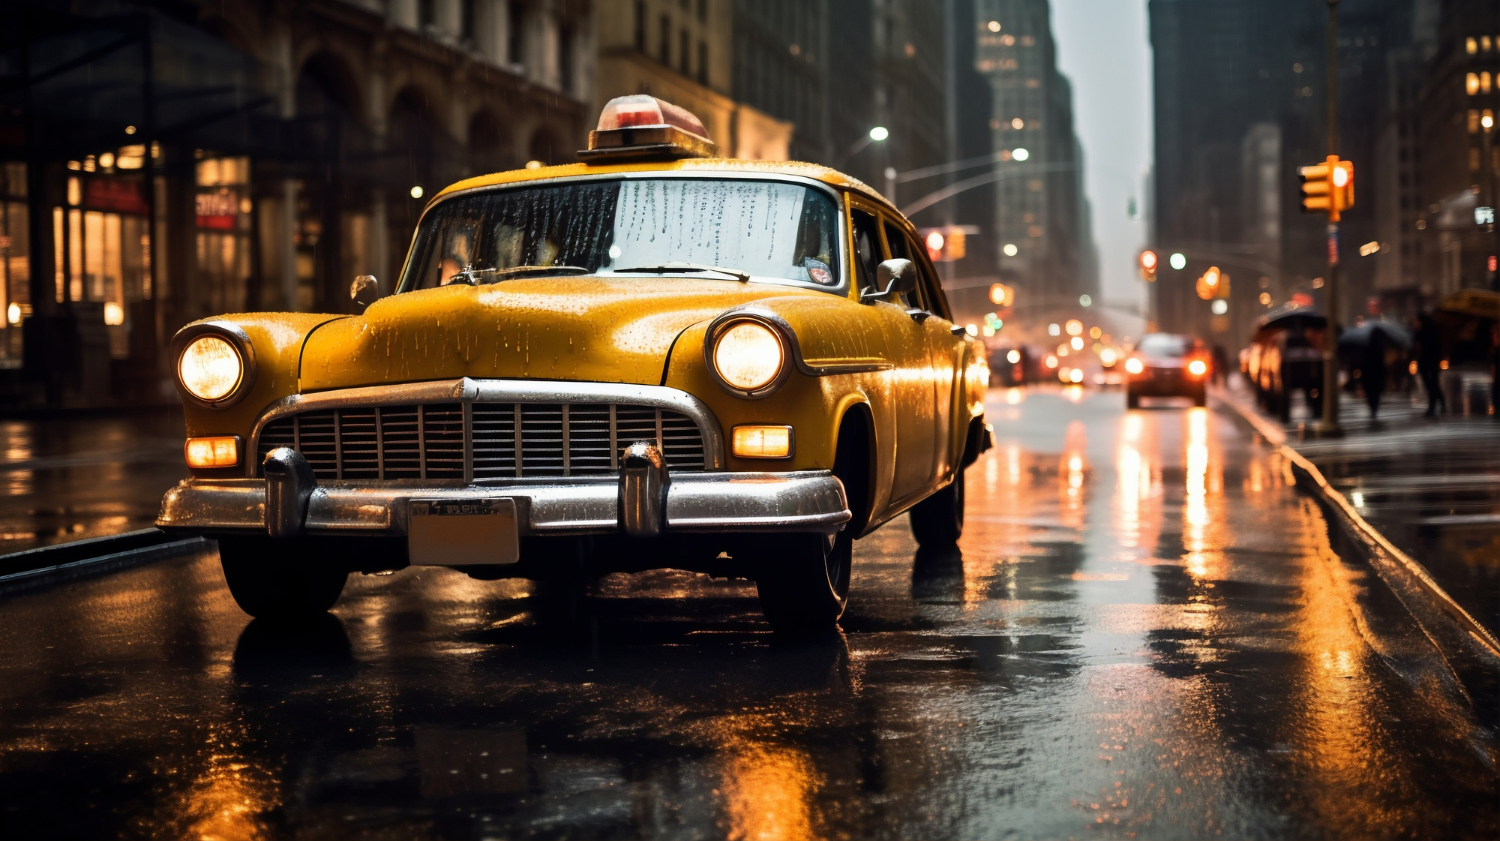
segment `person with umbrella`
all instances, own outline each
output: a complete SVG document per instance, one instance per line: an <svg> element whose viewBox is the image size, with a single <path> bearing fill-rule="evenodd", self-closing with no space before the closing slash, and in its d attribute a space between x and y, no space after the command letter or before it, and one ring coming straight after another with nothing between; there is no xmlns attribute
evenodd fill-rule
<svg viewBox="0 0 1500 841"><path fill-rule="evenodd" d="M1395 324L1381 320L1373 320L1347 330L1339 337L1338 347L1345 359L1358 369L1359 377L1369 408L1372 422L1376 421L1381 398L1386 386L1388 369L1387 353L1389 349L1397 347L1405 348L1411 345L1411 335L1403 328Z"/></svg>
<svg viewBox="0 0 1500 841"><path fill-rule="evenodd" d="M1428 407L1424 417L1433 418L1440 412L1446 413L1447 409L1440 385L1440 371L1442 355L1442 340L1440 331L1436 321L1430 312L1424 311L1417 316L1415 341L1416 345L1416 359L1418 372L1428 396Z"/></svg>

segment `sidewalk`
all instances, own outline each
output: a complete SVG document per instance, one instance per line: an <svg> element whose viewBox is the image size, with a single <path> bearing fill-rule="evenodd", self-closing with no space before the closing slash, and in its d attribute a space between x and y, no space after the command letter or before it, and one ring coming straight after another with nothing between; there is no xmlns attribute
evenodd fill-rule
<svg viewBox="0 0 1500 841"><path fill-rule="evenodd" d="M1333 488L1344 495L1363 519L1400 550L1424 566L1440 587L1494 636L1500 636L1500 425L1493 418L1443 416L1436 420L1422 417L1427 404L1417 391L1411 396L1391 393L1381 405L1378 424L1372 424L1363 398L1344 394L1339 406L1345 438L1318 440L1300 436L1301 425L1315 422L1302 406L1295 407L1284 443L1316 465ZM1239 409L1276 423L1257 411L1248 389L1220 390L1219 397Z"/></svg>

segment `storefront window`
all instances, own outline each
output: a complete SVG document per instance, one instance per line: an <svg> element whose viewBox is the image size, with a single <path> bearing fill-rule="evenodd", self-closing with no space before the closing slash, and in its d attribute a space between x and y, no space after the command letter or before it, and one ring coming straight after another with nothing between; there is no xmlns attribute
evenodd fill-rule
<svg viewBox="0 0 1500 841"><path fill-rule="evenodd" d="M130 157L111 153L70 163L66 194L68 209L54 209L54 231L58 261L59 302L99 305L78 310L102 319L107 329L111 356L125 359L130 352L131 304L149 298L149 236L146 222L148 207L143 176L136 167L125 166Z"/></svg>
<svg viewBox="0 0 1500 841"><path fill-rule="evenodd" d="M29 283L30 279L29 234L26 198L26 168L24 163L3 161L0 165L0 368L19 367L22 359L21 328L23 320L31 314Z"/></svg>
<svg viewBox="0 0 1500 841"><path fill-rule="evenodd" d="M207 293L202 302L208 311L216 313L242 311L246 308L246 293L251 273L251 232L250 163L248 157L205 157L196 164L196 248L200 287Z"/></svg>

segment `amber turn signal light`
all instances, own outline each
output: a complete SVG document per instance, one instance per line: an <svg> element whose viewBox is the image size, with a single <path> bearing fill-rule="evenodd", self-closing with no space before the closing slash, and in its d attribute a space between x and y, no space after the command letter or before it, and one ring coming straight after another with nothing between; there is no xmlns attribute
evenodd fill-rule
<svg viewBox="0 0 1500 841"><path fill-rule="evenodd" d="M773 459L788 458L792 455L793 439L793 430L791 426L777 425L743 425L734 427L732 433L732 451L735 456L745 458L760 458Z"/></svg>
<svg viewBox="0 0 1500 841"><path fill-rule="evenodd" d="M218 437L188 438L186 442L185 455L188 465L193 468L220 468L237 466L239 462L239 436L222 436Z"/></svg>

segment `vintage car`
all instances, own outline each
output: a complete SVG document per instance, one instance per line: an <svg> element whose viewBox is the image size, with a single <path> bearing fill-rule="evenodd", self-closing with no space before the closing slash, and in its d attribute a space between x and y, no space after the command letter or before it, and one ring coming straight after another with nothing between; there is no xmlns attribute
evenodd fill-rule
<svg viewBox="0 0 1500 841"><path fill-rule="evenodd" d="M371 573L424 565L453 567L481 579L516 577L574 582L611 572L674 568L755 580L764 613L778 632L831 629L847 604L853 541L906 511L921 545L953 545L963 526L963 470L991 445L981 402L989 375L983 346L953 323L944 293L910 222L866 184L819 165L720 159L695 116L668 103L640 95L609 102L578 163L475 177L445 189L425 208L394 294L375 299L373 278L360 277L351 288L357 314L246 313L195 322L179 331L172 347L186 418L190 475L164 497L158 527L217 539L229 591L247 614L283 620L331 608L352 571Z"/></svg>

